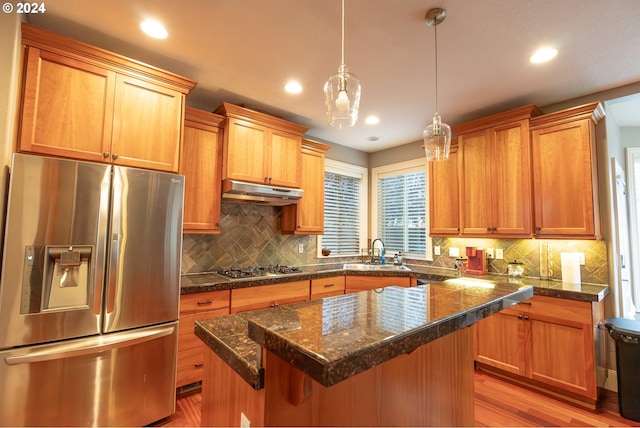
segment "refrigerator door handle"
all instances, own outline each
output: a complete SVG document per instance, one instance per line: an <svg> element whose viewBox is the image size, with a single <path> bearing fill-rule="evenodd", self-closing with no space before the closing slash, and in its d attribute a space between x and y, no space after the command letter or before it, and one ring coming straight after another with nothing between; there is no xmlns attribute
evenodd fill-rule
<svg viewBox="0 0 640 428"><path fill-rule="evenodd" d="M75 341L69 344L63 344L47 346L43 349L38 349L22 355L7 356L4 361L9 365L26 364L94 354L105 352L110 350L142 343L173 334L176 328L176 324L168 326L161 326L145 329L141 331L133 331Z"/></svg>
<svg viewBox="0 0 640 428"><path fill-rule="evenodd" d="M119 254L119 240L118 235L114 234L114 238L111 243L111 250L109 268L108 276L107 297L107 313L110 313L114 311L115 304L116 286L118 278Z"/></svg>

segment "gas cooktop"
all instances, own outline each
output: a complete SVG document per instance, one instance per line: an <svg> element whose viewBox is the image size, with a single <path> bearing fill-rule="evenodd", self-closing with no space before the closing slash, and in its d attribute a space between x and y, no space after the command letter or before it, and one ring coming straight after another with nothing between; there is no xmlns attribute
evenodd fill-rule
<svg viewBox="0 0 640 428"><path fill-rule="evenodd" d="M218 273L227 277L235 279L240 278L248 278L268 276L274 276L287 274L300 273L302 272L301 268L281 265L270 265L268 266L256 266L233 269L225 269L218 271Z"/></svg>

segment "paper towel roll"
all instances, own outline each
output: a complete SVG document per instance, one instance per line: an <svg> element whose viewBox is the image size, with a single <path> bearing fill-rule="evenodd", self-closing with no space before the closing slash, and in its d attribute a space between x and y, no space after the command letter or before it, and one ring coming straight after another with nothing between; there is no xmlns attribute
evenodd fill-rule
<svg viewBox="0 0 640 428"><path fill-rule="evenodd" d="M580 260L581 256L580 253L561 253L561 261L562 277L562 281L566 283L578 284L581 282L580 271Z"/></svg>

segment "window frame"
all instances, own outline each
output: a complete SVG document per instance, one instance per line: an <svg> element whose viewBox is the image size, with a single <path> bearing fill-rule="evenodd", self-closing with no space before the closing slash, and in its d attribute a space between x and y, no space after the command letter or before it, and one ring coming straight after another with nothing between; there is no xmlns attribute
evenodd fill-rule
<svg viewBox="0 0 640 428"><path fill-rule="evenodd" d="M423 171L425 175L425 249L424 258L420 257L419 260L433 261L433 248L432 239L429 234L429 181L428 163L425 157L372 168L371 173L371 198L370 211L371 223L370 235L372 240L379 235L378 224L378 211L377 213L378 197L377 180L388 176L404 174L412 172Z"/></svg>
<svg viewBox="0 0 640 428"><path fill-rule="evenodd" d="M359 243L359 248L367 248L368 215L368 168L332 159L325 159L325 172L333 173L360 179L360 191L359 200L360 214ZM352 254L332 254L328 256L323 256L321 252L323 247L322 242L323 235L318 235L317 242L317 258L345 257L360 256L359 252Z"/></svg>

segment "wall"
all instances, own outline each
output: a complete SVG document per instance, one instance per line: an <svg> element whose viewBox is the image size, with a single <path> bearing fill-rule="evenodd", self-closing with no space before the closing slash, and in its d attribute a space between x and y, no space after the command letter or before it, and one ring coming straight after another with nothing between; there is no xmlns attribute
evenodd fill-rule
<svg viewBox="0 0 640 428"><path fill-rule="evenodd" d="M17 113L19 100L21 44L20 19L18 14L4 14L0 15L0 101L0 149L0 189L5 189L7 185L8 172L17 132ZM3 196L0 200L0 224L4 224L5 200L3 191ZM0 243L3 239L0 235Z"/></svg>

